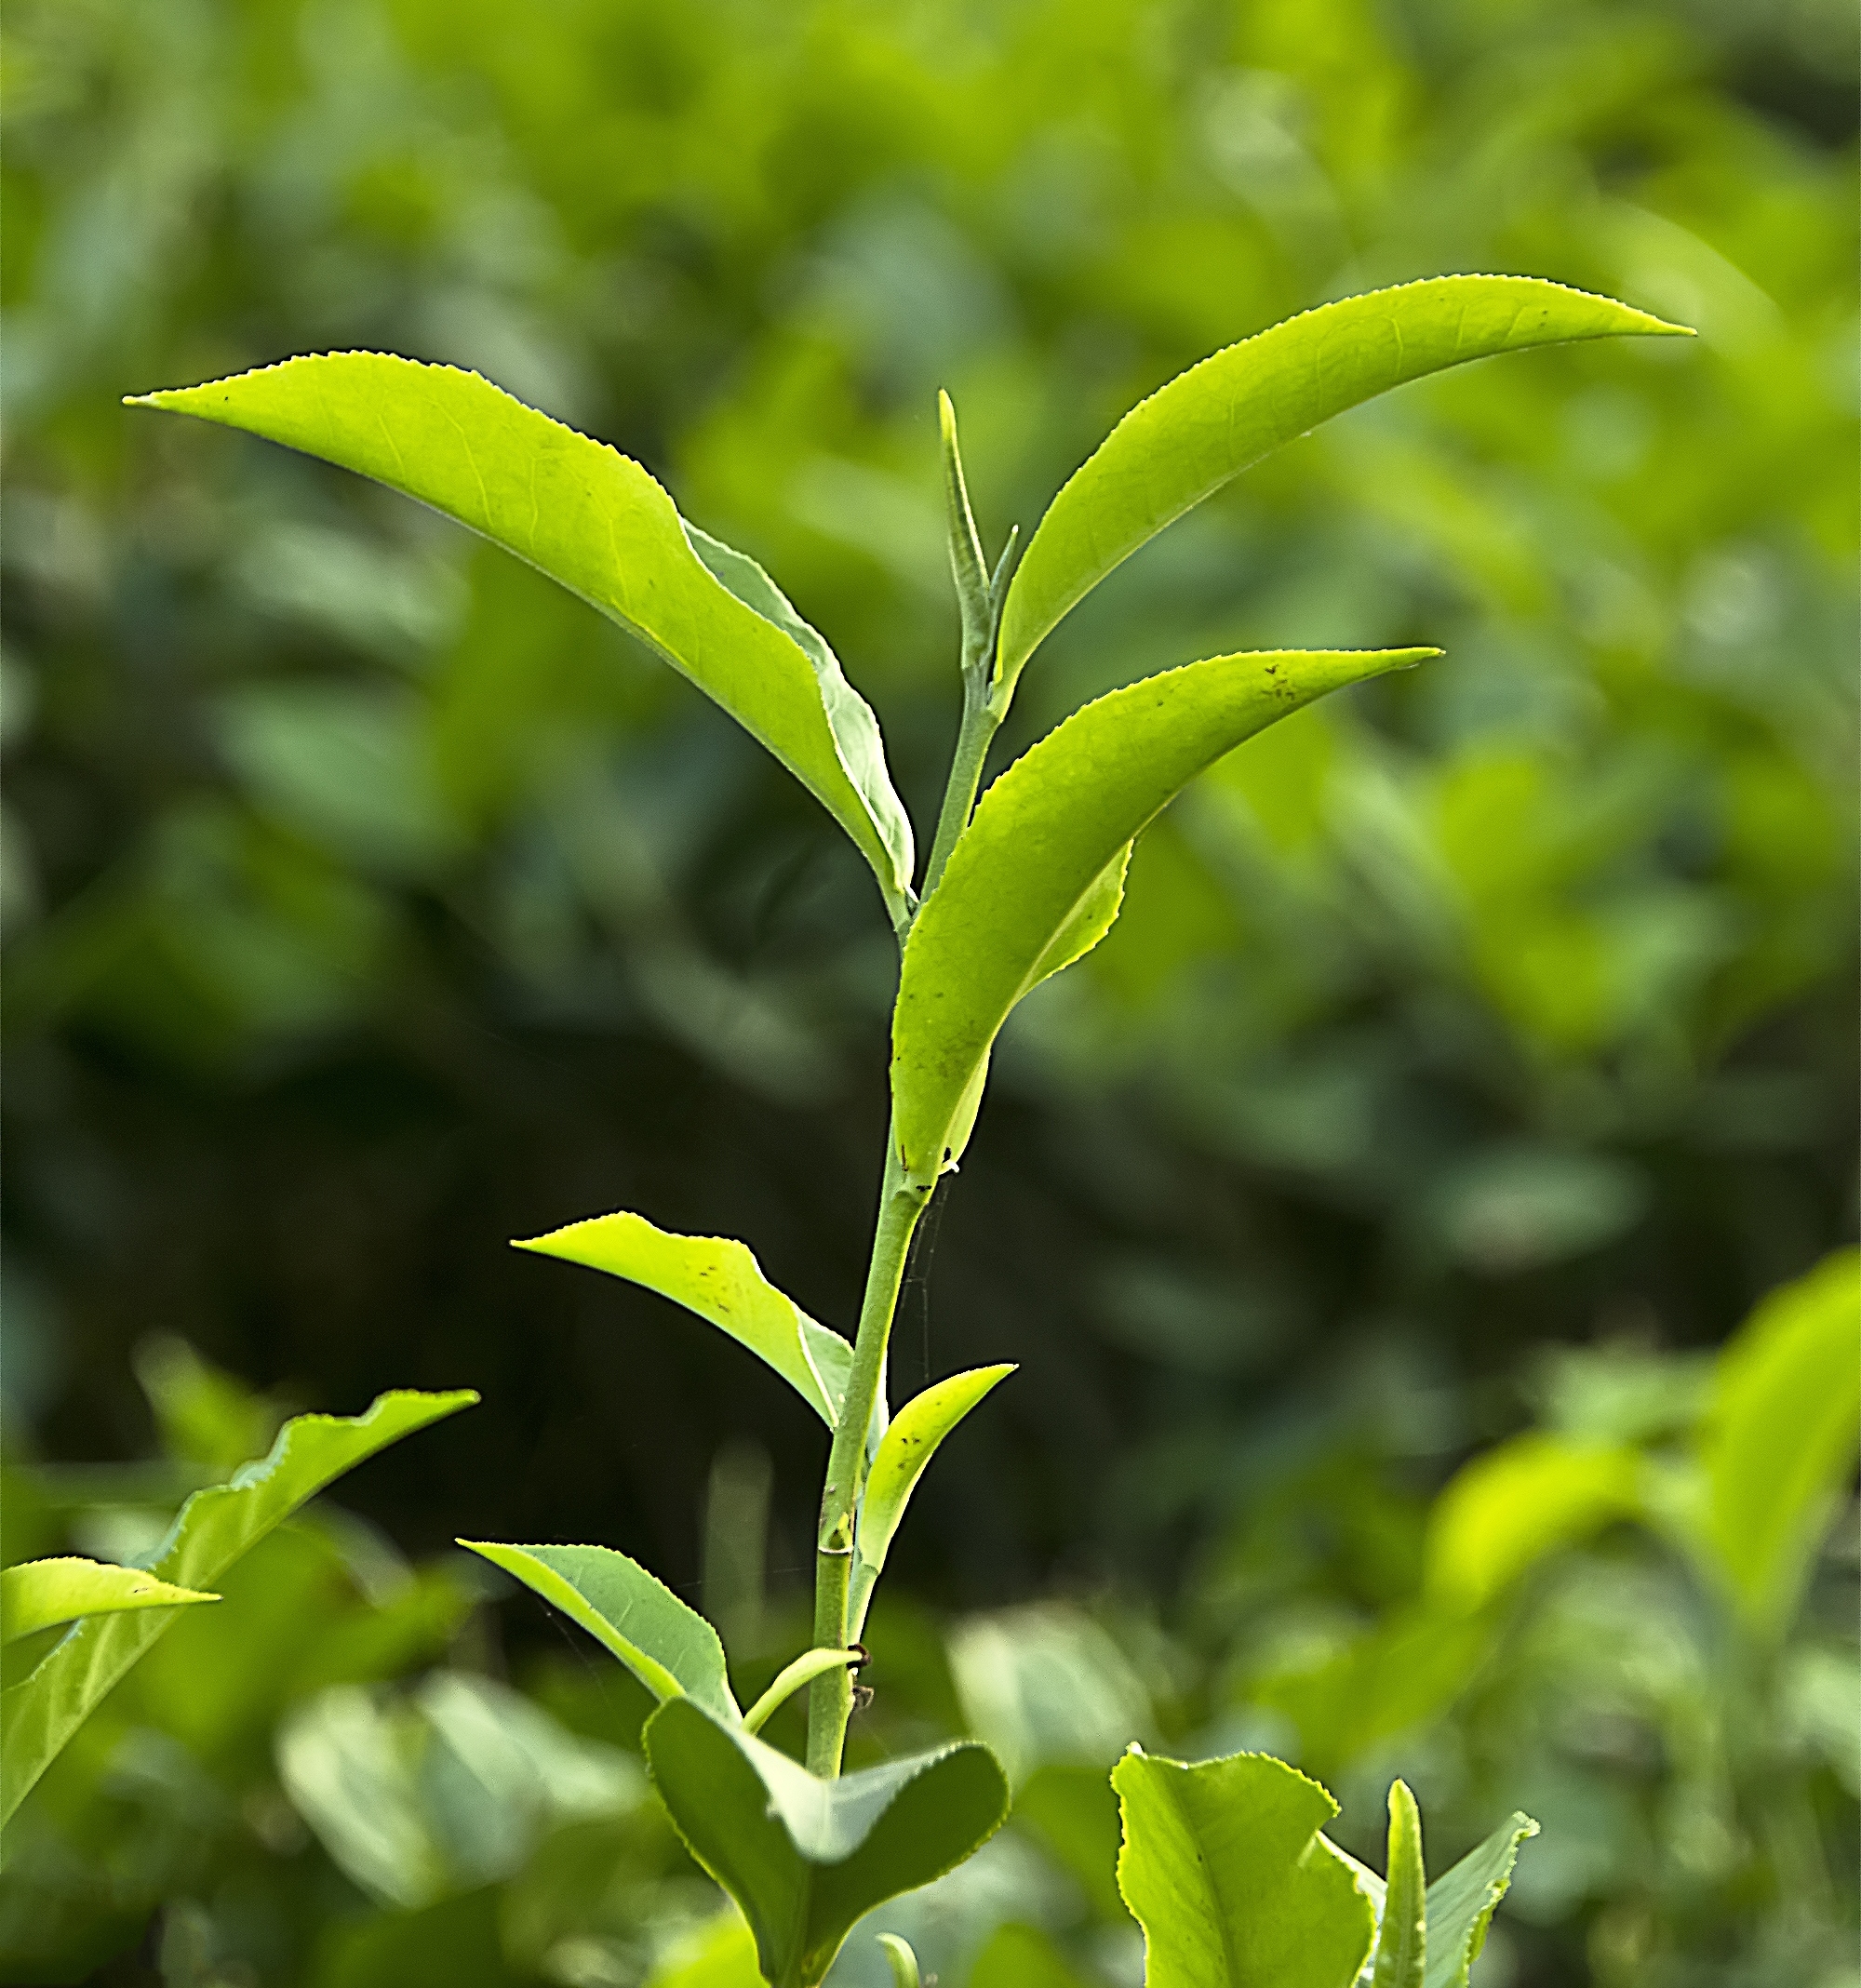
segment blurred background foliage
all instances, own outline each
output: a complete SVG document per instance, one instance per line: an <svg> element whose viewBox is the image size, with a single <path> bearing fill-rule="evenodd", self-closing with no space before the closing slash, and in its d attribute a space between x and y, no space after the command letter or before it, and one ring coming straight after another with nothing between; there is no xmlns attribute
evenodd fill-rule
<svg viewBox="0 0 1861 1988"><path fill-rule="evenodd" d="M445 1551L452 1535L609 1541L724 1618L746 1676L793 1649L821 1439L779 1384L654 1298L507 1252L503 1241L611 1207L744 1239L810 1312L850 1322L877 1177L892 950L868 881L814 804L699 697L538 576L383 493L265 446L122 409L119 396L326 347L371 346L466 366L640 458L695 521L763 558L877 708L922 829L954 726L956 624L939 524L934 389L956 395L984 539L1024 527L1125 407L1204 353L1331 295L1453 269L1519 270L1608 291L1699 327L1697 343L1584 347L1468 368L1357 412L1257 469L1136 558L1058 631L1024 683L1004 758L1090 694L1238 646L1442 643L1446 659L1289 721L1213 772L1144 840L1113 937L1016 1018L971 1153L919 1252L897 1343L900 1384L1000 1357L1024 1365L926 1483L875 1627L869 1748L968 1726L997 1737L1024 1780L1015 1829L912 1924L946 1982L1130 1979L1131 1931L1105 1889L1103 1765L1124 1741L1276 1747L1332 1780L1364 1854L1390 1771L1416 1785L1440 1862L1520 1805L1546 1821L1485 1983L1853 1981L1854 1523L1841 1521L1785 1642L1756 1645L1623 1483L1621 1453L1683 1449L1713 1397L1712 1351L1761 1297L1854 1233L1855 22L1834 0L1023 0L1023 4L600 0L15 0L5 58L7 1346L7 1551L135 1552L184 1491L253 1452L288 1405L354 1409L386 1384L475 1385L487 1406L387 1455L234 1576L247 1613L180 1622L22 1816L0 1908L8 1978L234 1983L542 1981L634 1988L714 1906L642 1789L623 1685ZM1446 1616L1430 1577L1431 1501L1467 1456L1532 1430L1582 1450L1575 1485L1514 1479L1513 1502L1576 1514Z"/></svg>

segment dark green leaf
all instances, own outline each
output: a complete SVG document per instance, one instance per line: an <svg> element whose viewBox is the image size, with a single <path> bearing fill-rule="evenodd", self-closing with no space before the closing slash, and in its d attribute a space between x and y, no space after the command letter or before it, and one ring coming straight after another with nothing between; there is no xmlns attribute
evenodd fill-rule
<svg viewBox="0 0 1861 1988"><path fill-rule="evenodd" d="M833 1781L823 1781L750 1735L722 1727L687 1701L672 1701L653 1715L644 1730L649 1764L663 1799L691 1853L733 1898L754 1931L764 1978L776 1988L810 1988L820 1981L856 1919L889 1898L930 1882L968 1857L999 1826L1009 1804L1006 1781L989 1751L972 1742L957 1743Z"/></svg>

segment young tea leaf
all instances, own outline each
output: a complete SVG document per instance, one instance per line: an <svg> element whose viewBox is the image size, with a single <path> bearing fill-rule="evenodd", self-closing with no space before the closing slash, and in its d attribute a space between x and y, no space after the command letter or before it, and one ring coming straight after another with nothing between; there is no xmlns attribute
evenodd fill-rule
<svg viewBox="0 0 1861 1988"><path fill-rule="evenodd" d="M1433 278L1325 304L1220 351L1176 378L1129 412L1058 494L1037 528L1004 603L997 658L997 701L1003 703L1034 649L1079 599L1147 540L1277 447L1386 390L1466 361L1528 347L1625 334L1686 335L1685 330L1607 299L1531 278L1470 275Z"/></svg>
<svg viewBox="0 0 1861 1988"><path fill-rule="evenodd" d="M1467 1988L1470 1968L1483 1947L1492 1919L1508 1887L1520 1845L1538 1833L1538 1822L1521 1813L1518 1813L1429 1888L1426 1898L1426 1957L1422 1988Z"/></svg>
<svg viewBox="0 0 1861 1988"><path fill-rule="evenodd" d="M1051 1935L1032 1925L1012 1921L999 1926L980 1952L969 1977L969 1988L1086 1988L1082 1977L1066 1962Z"/></svg>
<svg viewBox="0 0 1861 1988"><path fill-rule="evenodd" d="M286 1423L265 1459L243 1466L226 1484L197 1491L182 1507L147 1570L157 1580L176 1588L204 1589L260 1540L328 1483L389 1444L478 1400L469 1390L441 1394L397 1392L382 1394L360 1418L301 1415ZM86 1616L24 1680L0 1693L0 1822L6 1821L79 1726L120 1678L177 1618L173 1608Z"/></svg>
<svg viewBox="0 0 1861 1988"><path fill-rule="evenodd" d="M856 1920L888 1899L930 1882L969 1856L999 1827L1008 1808L1008 1787L991 1754L973 1742L958 1742L832 1781L823 1781L739 1728L728 1730L688 1701L674 1700L656 1712L645 1727L646 1752L655 1784L687 1848L734 1900L754 1932L764 1979L774 1988L816 1988Z"/></svg>
<svg viewBox="0 0 1861 1988"><path fill-rule="evenodd" d="M0 1572L0 1643L9 1644L43 1630L91 1615L219 1601L219 1595L164 1583L143 1570L77 1557L60 1557L20 1564Z"/></svg>
<svg viewBox="0 0 1861 1988"><path fill-rule="evenodd" d="M1116 915L1124 853L1138 833L1194 776L1276 719L1342 686L1411 664L1436 650L1276 652L1225 656L1193 663L1112 692L1074 714L995 781L954 848L942 881L918 912L906 943L894 1020L892 1088L901 1161L914 1184L928 1188L956 1156L990 1047L1011 1008L1038 981L1095 943Z"/></svg>
<svg viewBox="0 0 1861 1988"><path fill-rule="evenodd" d="M1419 1812L1412 1791L1399 1778L1390 1786L1386 1888L1372 1979L1372 1988L1423 1988L1427 1936L1426 1896L1426 1887Z"/></svg>
<svg viewBox="0 0 1861 1988"><path fill-rule="evenodd" d="M665 1233L637 1214L623 1212L583 1221L515 1247L603 1271L659 1292L715 1325L763 1359L794 1386L831 1430L836 1425L850 1367L852 1347L837 1334L817 1324L763 1277L755 1255L740 1241Z"/></svg>
<svg viewBox="0 0 1861 1988"><path fill-rule="evenodd" d="M1145 1935L1145 1988L1351 1988L1370 1952L1375 1925L1373 1905L1346 1859L1320 1832L1338 1806L1318 1783L1269 1756L1245 1754L1192 1766L1146 1756L1133 1747L1112 1771L1125 1831L1117 1871L1120 1890Z"/></svg>
<svg viewBox="0 0 1861 1988"><path fill-rule="evenodd" d="M889 1424L873 1460L858 1520L850 1612L853 1638L861 1634L873 1589L917 1482L944 1437L1014 1367L1008 1364L956 1374L927 1388L905 1404Z"/></svg>
<svg viewBox="0 0 1861 1988"><path fill-rule="evenodd" d="M459 521L544 572L640 639L719 703L811 790L846 830L873 868L895 923L905 914L914 866L910 823L887 775L876 718L845 680L825 644L806 628L756 563L686 527L667 494L636 462L516 401L475 373L360 351L299 357L226 380L133 397L130 404L189 414L265 437L371 477Z"/></svg>
<svg viewBox="0 0 1861 1988"><path fill-rule="evenodd" d="M881 1933L877 1936L878 1943L885 1955L895 1988L921 1988L921 1976L915 1951L902 1936L890 1933Z"/></svg>
<svg viewBox="0 0 1861 1988"><path fill-rule="evenodd" d="M589 1632L662 1701L688 1696L715 1716L733 1725L743 1717L729 1684L725 1652L715 1629L647 1570L620 1552L595 1545L509 1545L460 1540L459 1543L511 1574Z"/></svg>
<svg viewBox="0 0 1861 1988"><path fill-rule="evenodd" d="M1780 1634L1794 1614L1828 1516L1851 1473L1861 1436L1861 1254L1850 1249L1834 1254L1805 1276L1768 1296L1720 1354L1699 1452L1706 1478L1705 1538L1709 1553L1747 1621L1767 1634Z"/></svg>

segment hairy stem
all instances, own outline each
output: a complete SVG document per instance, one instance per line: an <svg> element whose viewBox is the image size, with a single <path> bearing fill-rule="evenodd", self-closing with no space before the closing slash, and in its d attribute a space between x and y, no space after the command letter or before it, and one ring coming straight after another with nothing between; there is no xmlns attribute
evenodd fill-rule
<svg viewBox="0 0 1861 1988"><path fill-rule="evenodd" d="M888 1344L912 1234L930 1194L909 1185L897 1160L894 1134L888 1129L886 1165L851 1369L830 1451L818 1530L814 1645L821 1649L841 1649L847 1644L850 1581L856 1517L879 1414ZM810 1688L807 1767L823 1779L837 1777L852 1701L850 1674L841 1669L816 1679Z"/></svg>

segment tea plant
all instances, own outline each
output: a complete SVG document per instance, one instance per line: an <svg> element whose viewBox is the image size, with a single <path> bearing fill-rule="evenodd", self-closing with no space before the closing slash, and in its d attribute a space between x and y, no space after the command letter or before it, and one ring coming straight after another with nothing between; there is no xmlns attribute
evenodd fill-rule
<svg viewBox="0 0 1861 1988"><path fill-rule="evenodd" d="M742 1908L762 1978L777 1988L820 1983L857 1918L966 1859L1003 1821L1009 1788L988 1749L964 1741L848 1776L840 1769L866 1612L911 1494L940 1442L1011 1370L992 1366L942 1381L890 1411L887 1344L914 1228L971 1138L997 1035L1021 998L1098 944L1118 916L1133 841L1187 782L1267 725L1333 689L1423 660L1435 650L1235 652L1194 662L1108 693L1073 714L977 796L986 759L1023 671L1060 620L1133 551L1274 447L1390 388L1472 359L1538 345L1679 328L1607 300L1530 278L1437 278L1326 305L1213 354L1132 409L1056 497L1015 565L1014 534L991 569L971 515L949 399L939 401L953 572L961 617L961 715L939 817L922 873L876 720L828 647L756 562L690 525L639 465L515 401L475 374L366 352L302 357L231 379L141 399L275 440L369 476L459 520L554 578L656 650L760 740L833 813L870 865L902 953L892 1032L891 1109L865 1290L852 1341L813 1320L767 1281L742 1242L669 1234L635 1212L582 1221L522 1247L609 1272L669 1297L735 1338L788 1380L831 1432L816 1537L814 1638L747 1711L735 1699L717 1632L636 1563L606 1547L467 1543L586 1628L661 1701L644 1733L654 1782L689 1848ZM1295 1769L1255 1755L1188 1767L1131 1752L1114 1773L1125 1831L1118 1880L1145 1935L1152 1983L1345 1986L1368 1968L1378 1988L1463 1983L1530 1821L1521 1816L1429 1887L1413 1798L1392 1788L1388 1888L1321 1835L1336 1805ZM25 1784L176 1608L205 1597L141 1594L159 1610L87 1618L7 1700ZM173 1584L209 1581L235 1549L232 1537L364 1454L380 1403L328 1469L292 1468L289 1431L263 1477L196 1499L153 1572ZM756 1737L770 1712L803 1688L810 1693L805 1765ZM395 1433L462 1405L465 1396L400 1397ZM916 1979L908 1948L887 1950L901 1981Z"/></svg>

